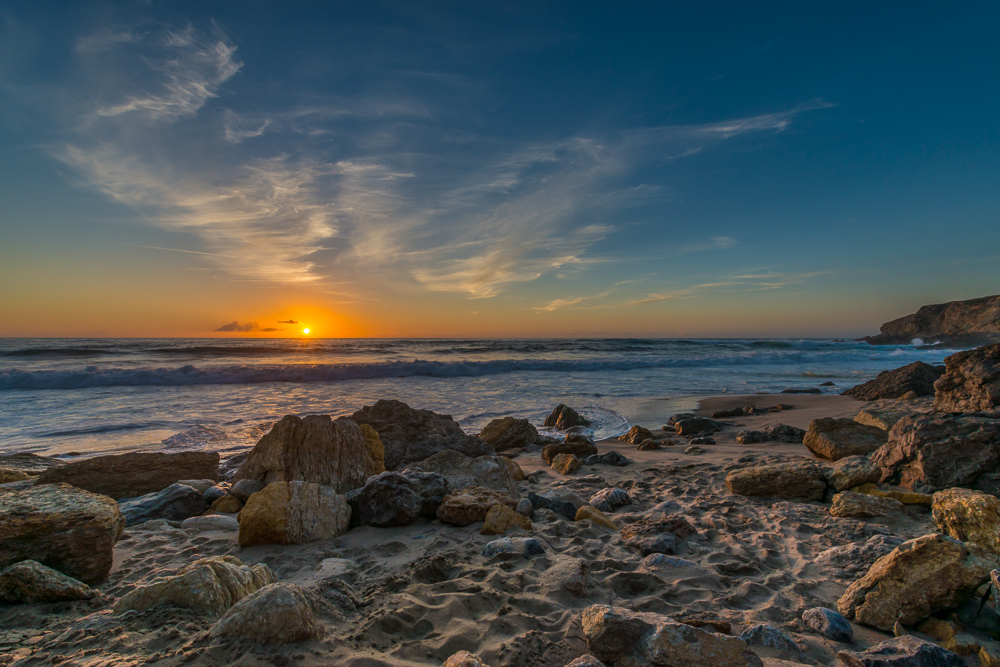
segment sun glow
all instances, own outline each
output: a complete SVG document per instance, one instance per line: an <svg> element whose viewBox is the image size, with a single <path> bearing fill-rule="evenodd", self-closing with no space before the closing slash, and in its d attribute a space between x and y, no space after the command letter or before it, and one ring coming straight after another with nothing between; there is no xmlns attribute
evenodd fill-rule
<svg viewBox="0 0 1000 667"><path fill-rule="evenodd" d="M310 329L308 328L304 328L302 332L305 336L306 335L310 334Z"/></svg>

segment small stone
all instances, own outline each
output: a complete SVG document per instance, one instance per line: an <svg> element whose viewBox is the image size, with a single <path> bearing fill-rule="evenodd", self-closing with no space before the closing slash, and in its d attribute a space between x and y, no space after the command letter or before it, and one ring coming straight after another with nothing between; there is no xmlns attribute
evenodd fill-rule
<svg viewBox="0 0 1000 667"><path fill-rule="evenodd" d="M255 479L243 479L235 482L230 489L230 493L245 504L251 495L263 489L265 485L260 481Z"/></svg>
<svg viewBox="0 0 1000 667"><path fill-rule="evenodd" d="M243 508L244 504L239 499L232 495L227 494L215 500L206 512L206 514L233 514L237 513Z"/></svg>
<svg viewBox="0 0 1000 667"><path fill-rule="evenodd" d="M578 509L575 517L575 521L589 520L594 523L614 531L619 531L618 526L598 509L590 505L586 505Z"/></svg>
<svg viewBox="0 0 1000 667"><path fill-rule="evenodd" d="M581 459L574 454L569 454L563 453L554 457L550 467L563 475L568 475L574 472L580 468L582 464Z"/></svg>
<svg viewBox="0 0 1000 667"><path fill-rule="evenodd" d="M696 446L692 446L685 449L683 453L690 455L699 455L707 453L705 449Z"/></svg>
<svg viewBox="0 0 1000 667"><path fill-rule="evenodd" d="M755 430L745 430L737 433L736 438L737 442L741 444L754 444L763 443L768 441L768 436L763 431Z"/></svg>
<svg viewBox="0 0 1000 667"><path fill-rule="evenodd" d="M203 496L206 502L210 505L220 498L230 494L226 488L217 485L213 485L203 492Z"/></svg>
<svg viewBox="0 0 1000 667"><path fill-rule="evenodd" d="M497 504L491 507L487 513L480 533L484 535L496 535L505 533L508 530L514 528L520 528L524 530L531 530L532 526L531 521L526 517L518 513L507 505Z"/></svg>
<svg viewBox="0 0 1000 667"><path fill-rule="evenodd" d="M601 455L594 454L587 456L582 461L588 465L592 465L603 464L621 467L629 464L630 462L627 458L613 450Z"/></svg>
<svg viewBox="0 0 1000 667"><path fill-rule="evenodd" d="M636 448L639 451L654 451L662 449L665 445L665 441L653 439L648 439L641 442Z"/></svg>
<svg viewBox="0 0 1000 667"><path fill-rule="evenodd" d="M849 622L839 613L828 608L816 607L803 612L802 619L809 627L831 640L842 642L850 642L853 638L853 629Z"/></svg>
<svg viewBox="0 0 1000 667"><path fill-rule="evenodd" d="M798 653L802 653L801 647L783 631L773 626L765 624L759 624L747 628L739 637L750 646L759 646Z"/></svg>
<svg viewBox="0 0 1000 667"><path fill-rule="evenodd" d="M895 499L845 491L836 494L833 498L833 503L829 513L833 516L840 517L870 517L885 516L904 509L903 504Z"/></svg>
<svg viewBox="0 0 1000 667"><path fill-rule="evenodd" d="M595 493L589 500L589 504L603 512L612 512L619 508L632 504L633 500L625 490L615 487L607 487Z"/></svg>
<svg viewBox="0 0 1000 667"><path fill-rule="evenodd" d="M501 556L506 557L518 557L527 558L545 553L544 547L538 539L530 537L503 537L487 543L483 548L482 553L483 557L490 559Z"/></svg>
<svg viewBox="0 0 1000 667"><path fill-rule="evenodd" d="M618 440L632 444L639 444L645 440L653 438L653 433L648 429L639 425L635 425L625 434L619 437Z"/></svg>
<svg viewBox="0 0 1000 667"><path fill-rule="evenodd" d="M192 487L183 484L175 483L160 491L122 502L119 505L128 527L149 520L162 519L178 521L204 513L206 506L203 493Z"/></svg>
<svg viewBox="0 0 1000 667"><path fill-rule="evenodd" d="M701 436L692 438L689 442L692 445L714 445L717 443L713 438L705 436Z"/></svg>
<svg viewBox="0 0 1000 667"><path fill-rule="evenodd" d="M807 432L803 429L784 424L776 424L765 426L763 430L768 439L772 441L790 443L802 443Z"/></svg>
<svg viewBox="0 0 1000 667"><path fill-rule="evenodd" d="M533 513L533 506L531 502L528 498L523 498L519 500L515 510L520 515L530 518Z"/></svg>
<svg viewBox="0 0 1000 667"><path fill-rule="evenodd" d="M577 558L561 557L553 565L542 574L541 580L545 589L556 593L567 592L573 596L579 598L585 597L587 592L587 581L589 573L589 566L585 560Z"/></svg>
<svg viewBox="0 0 1000 667"><path fill-rule="evenodd" d="M641 564L642 568L657 568L661 567L680 568L696 568L701 566L698 563L662 552L655 552L648 555L644 558Z"/></svg>
<svg viewBox="0 0 1000 667"><path fill-rule="evenodd" d="M871 483L867 483L850 489L853 492L867 494L884 498L889 498L897 500L905 505L915 505L932 506L933 502L933 495L915 492L906 492L889 489L882 489Z"/></svg>
<svg viewBox="0 0 1000 667"><path fill-rule="evenodd" d="M463 650L451 655L441 667L490 667L477 655Z"/></svg>
<svg viewBox="0 0 1000 667"><path fill-rule="evenodd" d="M33 560L25 560L9 566L0 571L0 601L11 603L43 603L90 599L98 594L89 587L81 582Z"/></svg>
<svg viewBox="0 0 1000 667"><path fill-rule="evenodd" d="M239 528L238 518L230 516L217 514L209 514L184 520L181 524L182 530L201 531L215 531L238 532Z"/></svg>
<svg viewBox="0 0 1000 667"><path fill-rule="evenodd" d="M261 644L284 644L323 637L323 629L316 619L314 602L308 591L292 583L273 583L238 601L213 627L210 634L250 639Z"/></svg>
<svg viewBox="0 0 1000 667"><path fill-rule="evenodd" d="M529 493L528 498L532 504L535 513L541 510L548 510L566 518L571 520L575 520L576 513L579 507L572 502L556 498L551 498L537 494Z"/></svg>

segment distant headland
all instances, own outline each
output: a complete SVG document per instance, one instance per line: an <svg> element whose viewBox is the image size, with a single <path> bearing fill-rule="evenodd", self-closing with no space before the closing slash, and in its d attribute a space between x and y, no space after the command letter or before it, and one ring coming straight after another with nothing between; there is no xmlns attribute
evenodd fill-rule
<svg viewBox="0 0 1000 667"><path fill-rule="evenodd" d="M1000 294L975 299L922 306L917 312L883 324L878 335L862 338L872 344L895 344L908 343L915 339L920 339L925 343L945 343L971 347L1000 342Z"/></svg>

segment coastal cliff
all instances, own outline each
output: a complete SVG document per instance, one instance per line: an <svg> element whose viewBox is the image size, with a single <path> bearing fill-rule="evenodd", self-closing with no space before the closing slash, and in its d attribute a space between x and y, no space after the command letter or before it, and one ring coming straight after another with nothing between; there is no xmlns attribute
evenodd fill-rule
<svg viewBox="0 0 1000 667"><path fill-rule="evenodd" d="M917 337L926 343L939 342L972 346L1000 342L1000 294L975 299L923 306L917 312L883 324L880 328L880 334L862 338L872 344L897 344L908 343Z"/></svg>

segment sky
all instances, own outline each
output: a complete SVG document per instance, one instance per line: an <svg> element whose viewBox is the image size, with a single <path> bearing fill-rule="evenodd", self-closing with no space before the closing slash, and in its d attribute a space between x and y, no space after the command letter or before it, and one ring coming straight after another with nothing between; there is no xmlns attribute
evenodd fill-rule
<svg viewBox="0 0 1000 667"><path fill-rule="evenodd" d="M1000 294L1000 4L993 2L780 3L444 2L60 2L4 0L0 19L0 336L161 337L303 336L336 337L836 337L876 333L880 324L926 304Z"/></svg>

